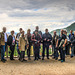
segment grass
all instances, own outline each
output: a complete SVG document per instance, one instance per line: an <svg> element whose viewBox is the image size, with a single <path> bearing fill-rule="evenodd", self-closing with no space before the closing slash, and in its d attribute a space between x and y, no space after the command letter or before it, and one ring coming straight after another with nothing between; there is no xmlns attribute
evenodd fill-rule
<svg viewBox="0 0 75 75"><path fill-rule="evenodd" d="M17 44L15 47L14 54L14 56L18 56L17 48ZM33 46L31 46L31 55L33 56L34 55ZM8 48L8 56L10 56L11 51L9 47ZM40 55L42 55L42 51L43 49L42 44L40 50ZM49 49L49 54L52 54L52 49ZM25 55L27 55L27 50L25 50ZM46 51L45 49L45 53L46 55ZM6 53L5 51L5 55L6 57Z"/></svg>

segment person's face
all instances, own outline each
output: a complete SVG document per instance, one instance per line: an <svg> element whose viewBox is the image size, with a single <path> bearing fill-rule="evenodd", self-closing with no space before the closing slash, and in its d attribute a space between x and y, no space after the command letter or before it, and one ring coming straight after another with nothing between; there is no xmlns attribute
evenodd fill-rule
<svg viewBox="0 0 75 75"><path fill-rule="evenodd" d="M14 31L13 32L12 30L11 35L14 35Z"/></svg>
<svg viewBox="0 0 75 75"><path fill-rule="evenodd" d="M45 33L48 33L48 30L45 30Z"/></svg>
<svg viewBox="0 0 75 75"><path fill-rule="evenodd" d="M20 34L22 32L22 28L20 28Z"/></svg>
<svg viewBox="0 0 75 75"><path fill-rule="evenodd" d="M61 30L61 34L63 34L63 30Z"/></svg>
<svg viewBox="0 0 75 75"><path fill-rule="evenodd" d="M54 35L56 35L56 31L54 31Z"/></svg>
<svg viewBox="0 0 75 75"><path fill-rule="evenodd" d="M74 35L75 37L75 33L74 31Z"/></svg>
<svg viewBox="0 0 75 75"><path fill-rule="evenodd" d="M66 34L67 36L67 31Z"/></svg>
<svg viewBox="0 0 75 75"><path fill-rule="evenodd" d="M22 31L22 35L24 35L24 31Z"/></svg>
<svg viewBox="0 0 75 75"><path fill-rule="evenodd" d="M3 31L4 32L6 32L6 28L4 26Z"/></svg>
<svg viewBox="0 0 75 75"><path fill-rule="evenodd" d="M39 30L39 27L37 25L36 30Z"/></svg>
<svg viewBox="0 0 75 75"><path fill-rule="evenodd" d="M65 34L65 31L63 31L63 34Z"/></svg>
<svg viewBox="0 0 75 75"><path fill-rule="evenodd" d="M32 32L30 31L29 29L28 33Z"/></svg>
<svg viewBox="0 0 75 75"><path fill-rule="evenodd" d="M38 33L36 30L35 34L37 35Z"/></svg>
<svg viewBox="0 0 75 75"><path fill-rule="evenodd" d="M72 35L72 30L70 32Z"/></svg>

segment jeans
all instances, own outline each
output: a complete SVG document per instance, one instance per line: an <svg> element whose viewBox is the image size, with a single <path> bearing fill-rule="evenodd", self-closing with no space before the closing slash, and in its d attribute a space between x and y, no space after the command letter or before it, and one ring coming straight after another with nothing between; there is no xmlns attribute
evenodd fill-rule
<svg viewBox="0 0 75 75"><path fill-rule="evenodd" d="M53 53L54 57L58 58L59 54L58 56L58 51L55 47L55 45L53 45L53 47L54 55Z"/></svg>
<svg viewBox="0 0 75 75"><path fill-rule="evenodd" d="M48 59L49 55L49 45L45 44L44 46L43 44L43 49L42 56L44 59L45 55L45 49L46 47L47 57Z"/></svg>
<svg viewBox="0 0 75 75"><path fill-rule="evenodd" d="M21 51L21 54L20 59L24 59L25 55L25 51Z"/></svg>
<svg viewBox="0 0 75 75"><path fill-rule="evenodd" d="M17 42L17 51L19 55L21 55L18 44Z"/></svg>
<svg viewBox="0 0 75 75"><path fill-rule="evenodd" d="M1 45L1 60L4 60L5 49L5 45Z"/></svg>
<svg viewBox="0 0 75 75"><path fill-rule="evenodd" d="M72 46L71 49L71 56L74 56L74 46Z"/></svg>

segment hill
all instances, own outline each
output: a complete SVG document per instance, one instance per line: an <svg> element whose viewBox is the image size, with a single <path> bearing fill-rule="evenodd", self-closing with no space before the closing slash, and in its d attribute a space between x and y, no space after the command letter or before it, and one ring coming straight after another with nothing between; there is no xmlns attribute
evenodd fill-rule
<svg viewBox="0 0 75 75"><path fill-rule="evenodd" d="M71 29L72 30L75 31L75 22L73 23L69 26L63 29L66 29L69 34ZM56 29L57 33L58 34L59 34L61 29ZM53 32L54 30L49 33L53 34Z"/></svg>

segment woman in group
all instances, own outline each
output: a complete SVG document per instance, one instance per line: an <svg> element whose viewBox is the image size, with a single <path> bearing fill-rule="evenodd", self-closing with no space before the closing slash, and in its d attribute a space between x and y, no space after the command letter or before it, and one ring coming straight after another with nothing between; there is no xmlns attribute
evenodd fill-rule
<svg viewBox="0 0 75 75"><path fill-rule="evenodd" d="M31 32L30 34L31 30L29 29L28 28L26 36L29 44L29 46L27 50L28 60L31 60L30 56L32 43L31 38Z"/></svg>
<svg viewBox="0 0 75 75"><path fill-rule="evenodd" d="M10 60L15 60L13 58L15 47L16 42L14 34L14 31L12 29L11 34L10 36L9 34L8 41L7 42L9 46L11 51L10 56Z"/></svg>
<svg viewBox="0 0 75 75"><path fill-rule="evenodd" d="M28 61L24 59L25 53L25 47L26 45L28 49L28 42L27 38L24 34L24 31L22 31L22 34L19 39L19 48L21 51L20 61L23 62L24 61Z"/></svg>

